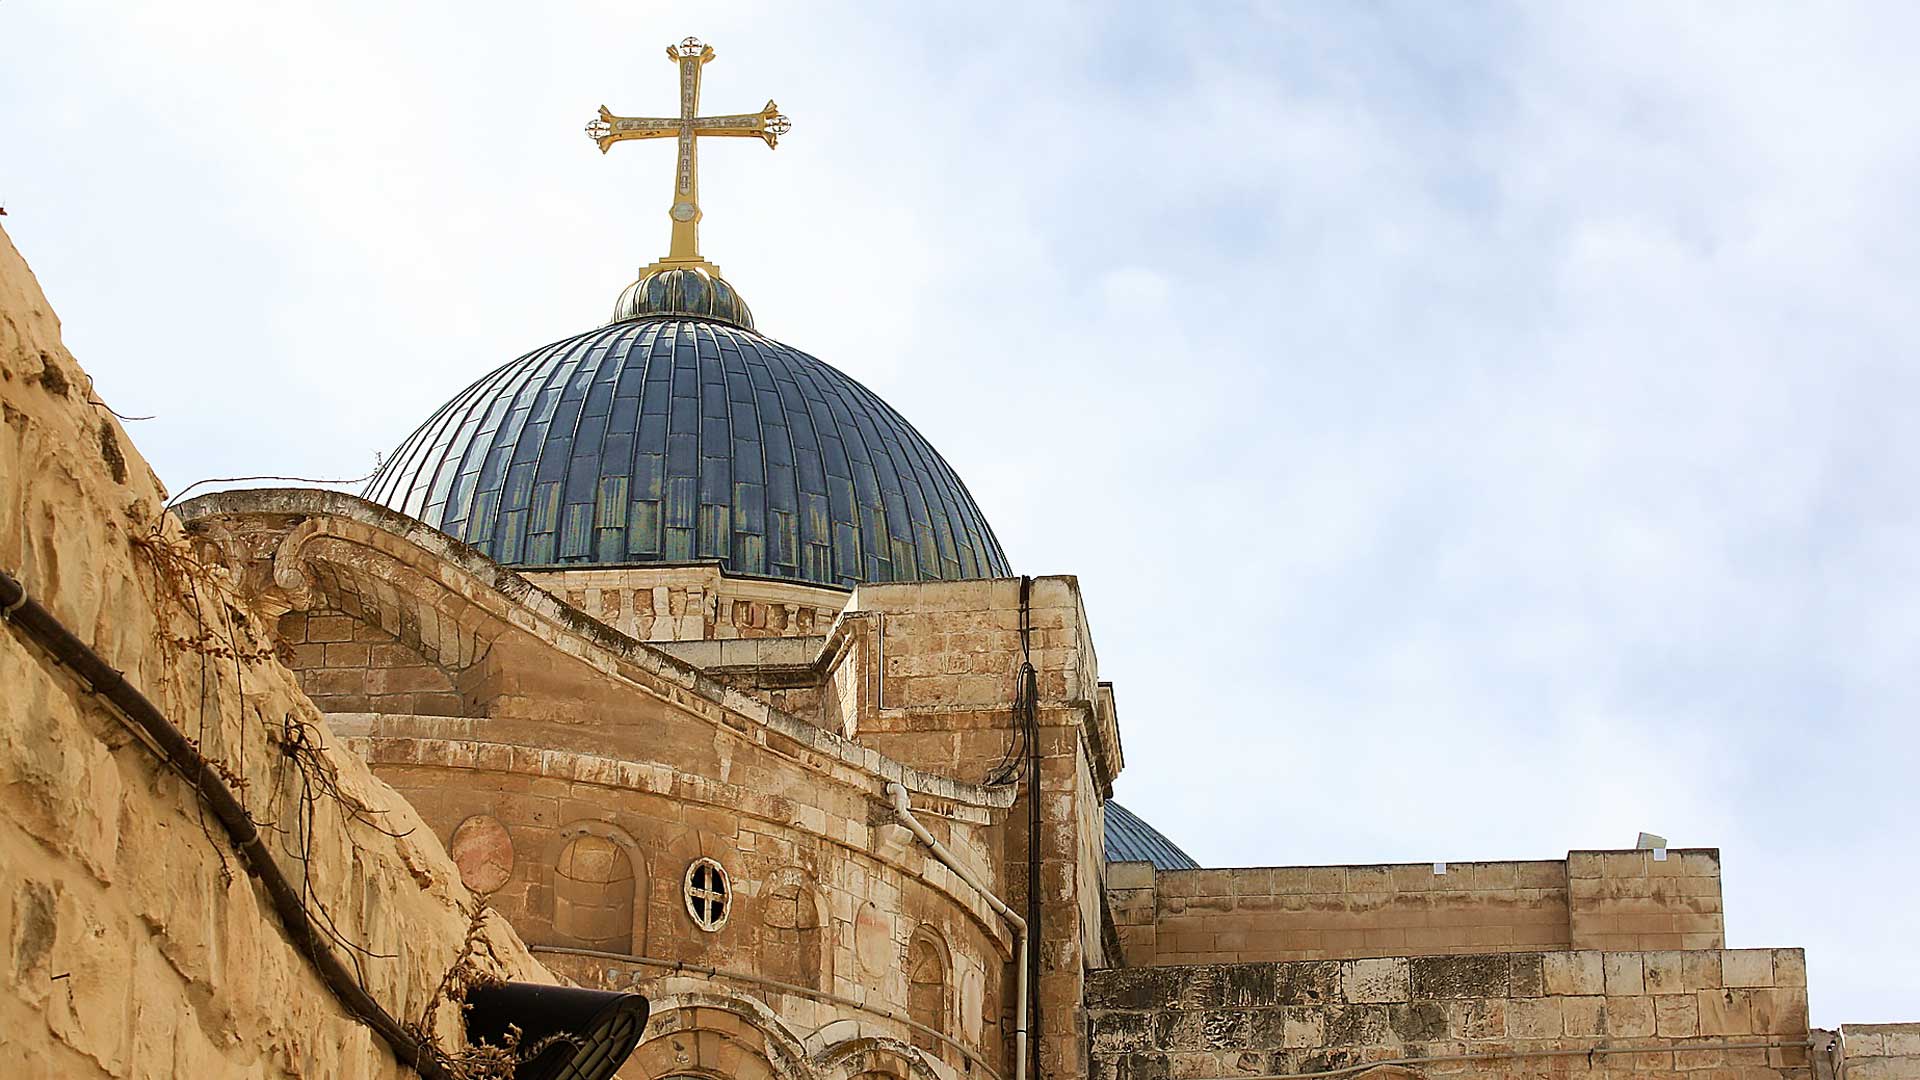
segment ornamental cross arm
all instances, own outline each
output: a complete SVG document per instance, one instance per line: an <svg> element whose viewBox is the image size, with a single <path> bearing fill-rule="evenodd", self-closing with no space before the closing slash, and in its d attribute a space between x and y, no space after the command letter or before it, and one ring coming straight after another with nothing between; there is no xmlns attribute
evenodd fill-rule
<svg viewBox="0 0 1920 1080"><path fill-rule="evenodd" d="M771 99L759 113L703 116L700 111L702 69L715 57L713 48L689 37L667 49L668 58L678 67L678 116L668 117L625 117L615 115L603 105L584 130L605 154L614 143L628 140L673 139L677 142L677 159L669 215L673 223L668 255L660 263L666 265L703 268L717 276L717 270L699 256L697 230L702 216L698 193L698 144L701 136L760 138L770 149L791 129L791 123Z"/></svg>
<svg viewBox="0 0 1920 1080"><path fill-rule="evenodd" d="M792 131L791 119L781 113L774 101L770 100L760 113L691 118L625 117L614 115L602 104L597 115L586 125L585 131L605 154L616 141L678 137L686 126L697 136L750 137L761 138L771 149L777 146L778 138Z"/></svg>

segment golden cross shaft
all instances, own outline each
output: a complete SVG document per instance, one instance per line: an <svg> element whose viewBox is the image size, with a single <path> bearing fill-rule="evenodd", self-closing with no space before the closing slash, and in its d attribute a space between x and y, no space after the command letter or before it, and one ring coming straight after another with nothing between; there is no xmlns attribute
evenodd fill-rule
<svg viewBox="0 0 1920 1080"><path fill-rule="evenodd" d="M598 116L585 128L604 154L614 142L635 139L678 138L678 154L674 200L668 212L673 223L669 254L654 266L701 266L717 274L698 252L698 224L702 216L698 200L697 138L701 136L752 137L762 139L771 149L792 126L771 99L759 113L703 117L698 115L702 67L714 58L714 49L690 37L667 49L667 54L680 68L680 116L671 118L619 117L601 105Z"/></svg>

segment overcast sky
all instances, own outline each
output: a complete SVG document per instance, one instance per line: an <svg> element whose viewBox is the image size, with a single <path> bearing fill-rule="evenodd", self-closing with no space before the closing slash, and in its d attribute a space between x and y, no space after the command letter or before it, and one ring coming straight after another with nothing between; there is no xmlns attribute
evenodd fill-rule
<svg viewBox="0 0 1920 1080"><path fill-rule="evenodd" d="M1904 4L1210 4L1009 4L602 4L16 0L0 5L0 206L66 326L67 341L117 411L169 486L238 473L353 478L486 368L602 321L635 267L665 253L672 145L630 142L602 157L580 131L598 104L628 115L671 113L676 83L663 46L691 32L716 45L704 88L707 111L752 111L773 96L796 124L776 153L745 139L703 143L704 249L752 303L762 332L822 357L878 391L921 429L968 482L1020 572L1080 575L1105 676L1116 681L1128 761L1117 794L1208 866L1558 857L1571 848L1631 846L1639 829L1723 851L1729 945L1807 947L1816 1024L1920 1019L1920 757L1911 725L1920 701L1920 367L1920 126L1920 8Z"/></svg>

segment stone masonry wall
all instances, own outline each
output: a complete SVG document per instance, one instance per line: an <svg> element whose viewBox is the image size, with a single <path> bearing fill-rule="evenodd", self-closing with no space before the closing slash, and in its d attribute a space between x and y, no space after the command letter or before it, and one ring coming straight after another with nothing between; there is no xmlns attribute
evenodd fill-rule
<svg viewBox="0 0 1920 1080"><path fill-rule="evenodd" d="M261 891L190 791L105 708L13 629L0 623L0 1063L6 1077L411 1077L363 1025L349 1018L285 934ZM306 882L344 936L369 951L358 959L369 992L402 1020L419 1020L458 952L468 921L457 905L469 900L452 863L417 815L339 744L272 651L267 627L248 619L221 571L194 564L176 522L161 515L162 488L59 341L58 326L23 261L0 232L0 565L240 780L252 812L283 827L264 831L283 867ZM487 923L488 944L511 977L550 979L501 920ZM313 775L329 776L344 801L321 799L306 820L301 795ZM441 1037L457 1039L457 1009L439 1013ZM297 744L310 752L303 771L288 750ZM292 857L311 840L305 872Z"/></svg>
<svg viewBox="0 0 1920 1080"><path fill-rule="evenodd" d="M1106 965L1099 915L1103 854L1100 805L1121 765L1110 687L1102 686L1078 582L1065 576L1033 579L1028 596L1026 651L1022 647L1021 581L1014 579L860 586L841 622L865 621L865 630L836 673L834 705L843 730L855 731L860 742L902 762L962 780L979 783L1008 761L1009 747L1016 748L1014 699L1017 673L1026 660L1034 665L1037 696L1035 745L1040 759L1041 821L1038 889L1041 901L1040 976L1033 992L1041 1076L1073 1076L1084 1070L1083 981L1086 970ZM1028 894L1025 795L1009 812L998 857L1004 900L1023 911Z"/></svg>
<svg viewBox="0 0 1920 1080"><path fill-rule="evenodd" d="M1843 1072L1832 1080L1915 1080L1920 1077L1920 1023L1901 1024L1847 1024L1840 1029L1837 1049Z"/></svg>
<svg viewBox="0 0 1920 1080"><path fill-rule="evenodd" d="M1570 852L1567 863L1572 947L1581 949L1646 950L1724 948L1724 938L1719 851L1712 849L1673 849L1659 860L1653 850Z"/></svg>
<svg viewBox="0 0 1920 1080"><path fill-rule="evenodd" d="M380 628L338 610L286 613L278 621L275 633L284 647L289 666L297 673L302 688L325 713L370 712L458 716L469 712L453 680L447 673Z"/></svg>
<svg viewBox="0 0 1920 1080"><path fill-rule="evenodd" d="M1171 1080L1320 1071L1375 1061L1484 1055L1489 1060L1413 1062L1417 1073L1495 1078L1577 1074L1608 1078L1698 1076L1702 1080L1810 1077L1804 955L1798 950L1607 953L1584 951L1117 969L1094 973L1088 985L1094 1080ZM1595 1047L1637 1052L1587 1055Z"/></svg>
<svg viewBox="0 0 1920 1080"><path fill-rule="evenodd" d="M1107 871L1107 893L1128 965L1181 964L1605 948L1619 950L1706 949L1723 947L1718 851L1700 849L1668 851L1662 860L1649 851L1572 852L1566 861L1483 862L1428 864L1217 869L1158 871L1145 863L1111 864Z"/></svg>
<svg viewBox="0 0 1920 1080"><path fill-rule="evenodd" d="M1436 874L1433 864L1259 868L1151 872L1150 863L1116 864L1108 872L1109 895L1129 964L1229 963L1246 961L1562 949L1569 945L1566 864L1555 862L1449 863L1445 874Z"/></svg>

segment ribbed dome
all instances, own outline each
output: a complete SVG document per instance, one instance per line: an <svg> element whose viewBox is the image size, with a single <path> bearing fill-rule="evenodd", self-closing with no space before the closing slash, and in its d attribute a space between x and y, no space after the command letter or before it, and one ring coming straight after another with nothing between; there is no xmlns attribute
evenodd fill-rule
<svg viewBox="0 0 1920 1080"><path fill-rule="evenodd" d="M1011 574L994 534L957 475L908 422L863 386L820 360L741 327L700 319L653 316L612 324L535 350L481 378L443 407L405 441L369 484L365 496L424 521L505 564L532 567L718 561L730 572L843 587L869 582L964 579Z"/></svg>
<svg viewBox="0 0 1920 1080"><path fill-rule="evenodd" d="M1108 862L1150 862L1159 870L1197 869L1198 863L1160 832L1117 802L1109 800L1105 805L1104 829L1106 858Z"/></svg>

